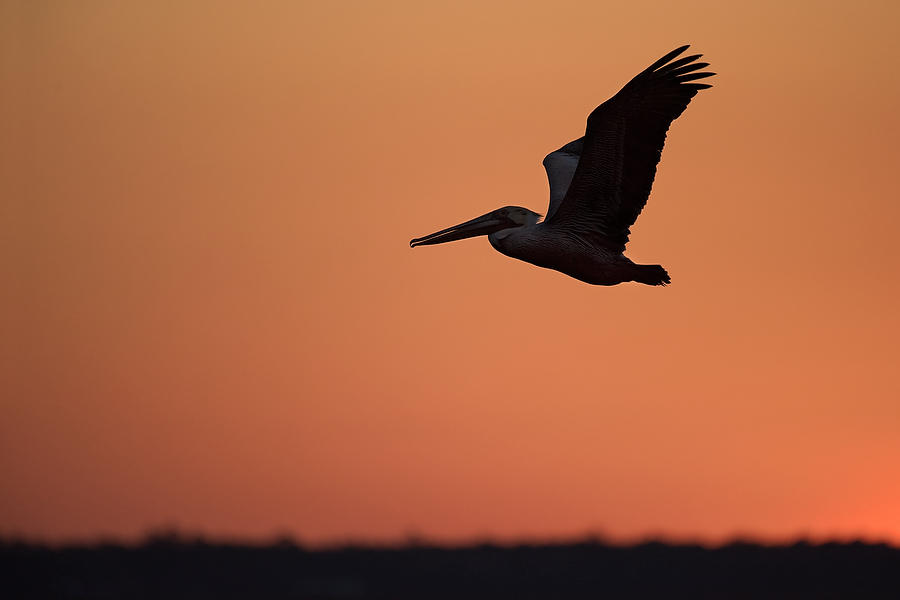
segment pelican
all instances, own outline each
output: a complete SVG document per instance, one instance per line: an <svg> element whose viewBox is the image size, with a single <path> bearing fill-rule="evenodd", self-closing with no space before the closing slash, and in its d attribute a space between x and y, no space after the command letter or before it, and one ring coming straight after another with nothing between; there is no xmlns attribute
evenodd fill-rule
<svg viewBox="0 0 900 600"><path fill-rule="evenodd" d="M550 199L546 217L542 222L540 214L519 206L506 206L455 226L410 241L410 247L432 245L486 234L491 245L502 254L541 267L556 270L588 284L611 285L632 281L648 285L667 285L671 278L661 265L636 264L623 255L632 226L648 199L669 126L684 110L698 91L712 85L693 82L716 74L700 71L709 64L697 61L699 54L678 58L690 45L684 45L665 55L636 76L611 98L588 115L585 135L548 154L543 161L550 185Z"/></svg>

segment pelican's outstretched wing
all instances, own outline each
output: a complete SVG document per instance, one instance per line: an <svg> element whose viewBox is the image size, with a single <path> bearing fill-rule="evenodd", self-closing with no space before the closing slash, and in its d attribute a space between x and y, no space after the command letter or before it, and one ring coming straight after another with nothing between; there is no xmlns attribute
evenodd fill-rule
<svg viewBox="0 0 900 600"><path fill-rule="evenodd" d="M580 158L564 198L555 208L553 199L553 177L551 173L551 205L545 222L547 226L568 231L592 243L623 251L633 224L647 201L670 123L681 114L698 91L711 85L692 82L715 74L707 72L695 72L709 64L695 61L702 55L695 55L673 60L687 49L687 44L667 54L635 77L614 96L599 106L589 115Z"/></svg>
<svg viewBox="0 0 900 600"><path fill-rule="evenodd" d="M550 219L555 213L566 194L572 180L582 152L584 137L581 137L548 154L543 161L543 165L547 173L550 187L550 201L545 219Z"/></svg>

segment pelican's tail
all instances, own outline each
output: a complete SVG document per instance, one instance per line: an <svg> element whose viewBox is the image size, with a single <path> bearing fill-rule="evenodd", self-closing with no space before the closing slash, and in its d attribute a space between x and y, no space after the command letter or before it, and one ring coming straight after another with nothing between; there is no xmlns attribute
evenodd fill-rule
<svg viewBox="0 0 900 600"><path fill-rule="evenodd" d="M638 265L634 265L633 280L640 283L648 285L661 285L665 286L671 282L669 275L661 265Z"/></svg>

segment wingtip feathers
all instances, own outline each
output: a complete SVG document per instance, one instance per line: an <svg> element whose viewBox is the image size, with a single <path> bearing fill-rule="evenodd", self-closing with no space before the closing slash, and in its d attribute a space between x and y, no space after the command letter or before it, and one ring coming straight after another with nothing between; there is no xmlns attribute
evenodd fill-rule
<svg viewBox="0 0 900 600"><path fill-rule="evenodd" d="M647 68L646 71L654 71L660 67L666 64L673 59L681 54L691 46L688 44L675 49L659 59Z"/></svg>

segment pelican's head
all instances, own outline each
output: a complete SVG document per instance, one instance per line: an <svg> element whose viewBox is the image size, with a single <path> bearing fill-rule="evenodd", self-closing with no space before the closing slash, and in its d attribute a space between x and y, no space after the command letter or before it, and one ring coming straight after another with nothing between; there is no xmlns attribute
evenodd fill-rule
<svg viewBox="0 0 900 600"><path fill-rule="evenodd" d="M498 209L474 219L420 238L416 238L410 241L410 247L436 244L483 235L487 235L501 230L533 225L537 223L541 215L526 208L515 206L507 206Z"/></svg>

